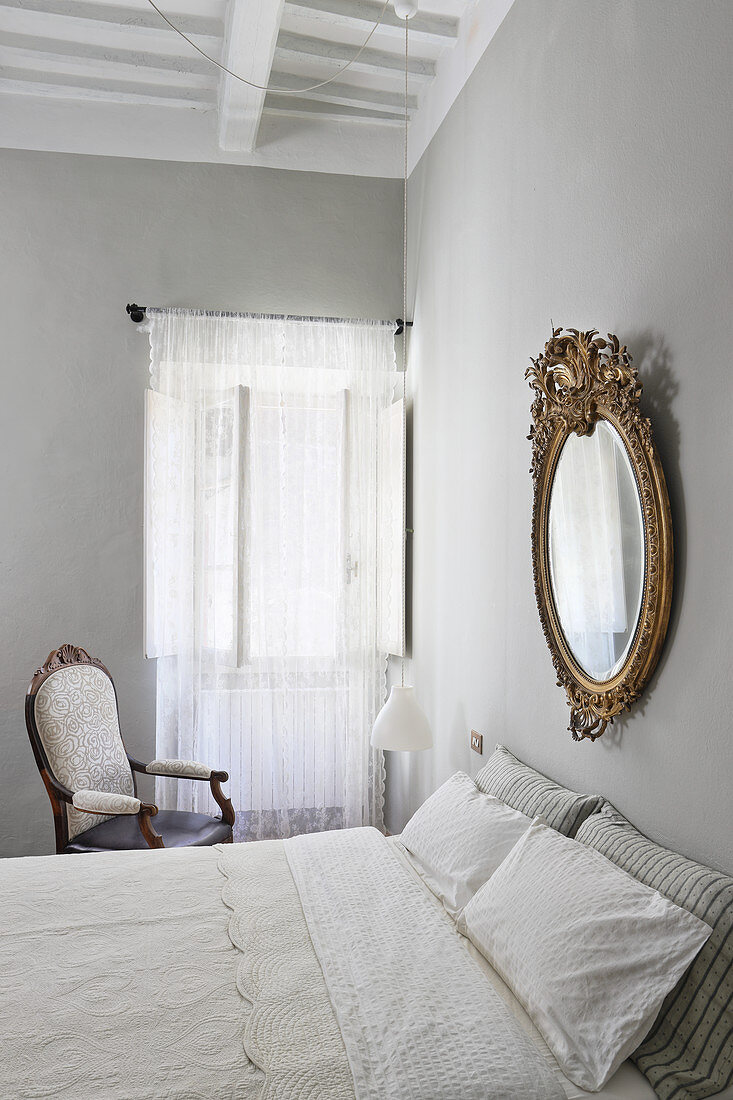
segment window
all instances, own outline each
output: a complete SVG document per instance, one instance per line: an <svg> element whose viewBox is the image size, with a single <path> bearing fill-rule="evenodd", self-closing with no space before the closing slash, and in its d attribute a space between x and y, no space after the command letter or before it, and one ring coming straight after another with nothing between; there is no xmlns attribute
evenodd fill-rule
<svg viewBox="0 0 733 1100"><path fill-rule="evenodd" d="M146 653L158 658L157 752L205 761L229 770L241 836L285 835L306 829L380 822L383 771L368 736L384 696L387 636L401 646L402 591L401 564L402 515L400 418L392 405L396 376L392 328L375 324L303 322L151 311L153 384L148 403L146 506ZM161 783L158 797L186 808L198 808L204 786Z"/></svg>

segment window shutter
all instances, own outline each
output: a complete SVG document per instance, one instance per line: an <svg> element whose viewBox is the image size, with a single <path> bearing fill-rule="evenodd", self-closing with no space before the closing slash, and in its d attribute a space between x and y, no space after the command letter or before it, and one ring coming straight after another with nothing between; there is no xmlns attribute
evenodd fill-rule
<svg viewBox="0 0 733 1100"><path fill-rule="evenodd" d="M381 652L403 657L405 649L404 609L405 587L403 544L406 521L403 488L403 461L405 442L403 400L401 399L380 412L378 428L378 506L377 511L378 533L378 646Z"/></svg>
<svg viewBox="0 0 733 1100"><path fill-rule="evenodd" d="M241 667L247 659L247 619L249 611L249 568L247 506L250 389L240 385L228 391L222 400L208 406L200 415L200 447L204 451L198 467L200 479L197 489L198 507L202 521L199 525L201 543L197 550L201 565L198 621L204 634L201 640L204 648L214 651L218 662L231 668Z"/></svg>
<svg viewBox="0 0 733 1100"><path fill-rule="evenodd" d="M175 654L179 649L182 618L179 594L186 579L181 574L191 556L190 552L193 541L193 417L191 408L183 402L155 390L147 390L145 417L145 472L144 505L145 516L144 651L147 658L155 658Z"/></svg>

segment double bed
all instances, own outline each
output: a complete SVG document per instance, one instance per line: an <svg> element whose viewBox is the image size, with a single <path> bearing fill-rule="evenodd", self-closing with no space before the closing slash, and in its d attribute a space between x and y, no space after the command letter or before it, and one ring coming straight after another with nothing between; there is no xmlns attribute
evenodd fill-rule
<svg viewBox="0 0 733 1100"><path fill-rule="evenodd" d="M74 861L51 856L7 861L2 868L5 903L2 942L4 1096L190 1100L194 1098L250 1098L390 1096L516 1097L523 1100L572 1100L589 1095L565 1079L523 1009L477 950L451 930L452 920L422 880L399 843L369 830L371 866L403 894L399 910L456 948L449 956L485 986L484 1004L475 989L476 1006L469 1008L464 986L449 991L436 985L412 926L407 931L413 959L421 960L418 988L397 1001L378 978L368 998L362 988L363 1018L351 1019L353 1005L342 1006L354 1037L361 1091L357 1093L316 945L331 934L328 923L307 926L347 883L325 882L321 903L305 911L285 852L288 842L101 854ZM654 1092L639 1072L628 1063L600 1095L606 1100L653 1100ZM395 929L382 921L391 899L382 891L378 907L365 911L382 961L393 952ZM495 1031L494 1013L516 1044L498 1066L486 1037ZM452 1064L428 1087L431 1059L441 1071L447 1052L465 1059L463 1080ZM508 1077L493 1093L488 1083L492 1074ZM348 913L365 899L352 893ZM396 1084L400 1091L379 1091L384 1084ZM420 1074L406 1079L408 1062ZM340 922L346 915L340 905L334 913ZM446 1091L445 1072L456 1091ZM452 1050L440 1050L441 1037ZM346 937L356 931L344 923Z"/></svg>
<svg viewBox="0 0 733 1100"><path fill-rule="evenodd" d="M522 1005L436 896L420 864L400 841L368 828L240 845L98 854L81 859L38 857L2 861L0 868L4 906L0 943L2 1097L74 1097L78 1100L316 1100L378 1098L432 1100L577 1100L594 1094L606 1100L652 1100L672 1094L652 1084L632 1061L624 1061L601 1090L590 1094L566 1076ZM675 1100L712 1095L707 1086L674 1089ZM730 1047L715 1072L728 1073Z"/></svg>

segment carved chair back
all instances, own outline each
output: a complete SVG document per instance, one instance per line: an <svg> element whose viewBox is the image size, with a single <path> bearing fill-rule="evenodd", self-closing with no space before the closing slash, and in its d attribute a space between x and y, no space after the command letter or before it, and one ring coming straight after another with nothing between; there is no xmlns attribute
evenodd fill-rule
<svg viewBox="0 0 733 1100"><path fill-rule="evenodd" d="M87 814L60 800L53 789L53 781L72 791L87 789L130 795L136 794L134 777L120 732L116 691L110 674L101 662L79 647L65 645L51 653L42 667L37 670L26 695L26 725L37 763L53 806L58 852L77 835L107 819L107 816Z"/></svg>

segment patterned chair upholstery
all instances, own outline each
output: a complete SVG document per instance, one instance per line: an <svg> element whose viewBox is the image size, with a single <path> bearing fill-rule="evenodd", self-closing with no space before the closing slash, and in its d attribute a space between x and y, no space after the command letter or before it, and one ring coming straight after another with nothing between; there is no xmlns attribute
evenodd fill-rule
<svg viewBox="0 0 733 1100"><path fill-rule="evenodd" d="M66 645L52 652L33 678L26 697L26 722L31 744L54 810L57 852L69 853L152 847L207 845L231 841L235 814L230 801L222 794L220 785L229 776L196 761L156 760L146 765L127 754L120 731L115 687L107 669L80 647ZM143 803L136 797L135 772L210 782L213 796L223 811L220 818L183 811L159 811L154 805Z"/></svg>
<svg viewBox="0 0 733 1100"><path fill-rule="evenodd" d="M86 789L134 796L132 771L120 734L115 693L111 680L100 668L90 664L78 664L59 668L40 685L35 702L35 721L51 770L58 780L74 792ZM84 813L66 804L69 840L108 818Z"/></svg>

